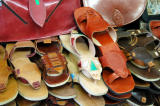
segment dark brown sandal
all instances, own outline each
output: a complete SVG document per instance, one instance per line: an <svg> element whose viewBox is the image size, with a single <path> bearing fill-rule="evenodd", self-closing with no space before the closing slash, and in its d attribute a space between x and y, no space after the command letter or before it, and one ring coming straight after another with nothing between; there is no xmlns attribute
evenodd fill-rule
<svg viewBox="0 0 160 106"><path fill-rule="evenodd" d="M118 34L119 38L118 43L120 47L124 52L128 58L129 61L131 61L127 63L128 67L132 73L133 74L137 77L145 81L156 81L160 79L160 73L158 70L160 69L159 64L160 63L156 62L160 60L155 58L157 58L160 56L159 52L157 48L159 48L159 41L155 39L151 36L148 35L150 34L137 34L139 35L131 34L127 34L122 32L118 32Z"/></svg>
<svg viewBox="0 0 160 106"><path fill-rule="evenodd" d="M42 69L43 67L43 77L47 86L52 87L56 87L66 84L69 79L69 74L65 57L64 56L62 53L62 46L60 40L59 41L58 37L51 37L53 38L49 38L37 40L35 41L36 45L37 52L41 55L41 63L43 64Z"/></svg>

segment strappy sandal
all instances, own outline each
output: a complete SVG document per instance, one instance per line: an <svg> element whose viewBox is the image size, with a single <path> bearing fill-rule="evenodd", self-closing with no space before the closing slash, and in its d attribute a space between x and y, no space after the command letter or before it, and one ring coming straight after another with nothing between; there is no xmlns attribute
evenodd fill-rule
<svg viewBox="0 0 160 106"><path fill-rule="evenodd" d="M23 97L28 100L35 101L43 100L43 99L47 98L48 94L48 91L46 86L42 80L41 82L41 73L39 69L36 64L30 61L29 57L32 57L35 53L35 48L34 44L30 41L21 41L23 42L18 42L14 44L10 44L12 43L6 45L6 49L9 55L9 59L12 65L13 65L15 76L17 77L18 87L19 94Z"/></svg>
<svg viewBox="0 0 160 106"><path fill-rule="evenodd" d="M74 75L75 78L72 80L78 82L88 93L95 96L99 96L104 95L107 93L108 89L105 85L101 77L101 66L97 58L93 57L95 56L95 51L94 46L90 40L86 37L84 35L75 33L74 35L72 32L72 35L68 34L69 35L61 35L60 38L63 45L68 51L72 53L73 54L66 55L67 63L68 61L68 66L71 71L70 71L72 75ZM89 42L88 43L89 47L87 47L87 42L86 44L85 40ZM72 42L76 43L72 46ZM70 67L73 66L74 68Z"/></svg>
<svg viewBox="0 0 160 106"><path fill-rule="evenodd" d="M49 38L37 40L35 41L36 45L37 52L41 55L41 64L43 64L43 77L47 86L52 87L56 87L66 84L69 79L70 76L69 75L67 67L65 58L62 53L62 48L61 43L57 37L51 37L53 38Z"/></svg>
<svg viewBox="0 0 160 106"><path fill-rule="evenodd" d="M17 87L18 89L17 81L11 76L12 72L9 66L8 67L7 58L8 57L6 51L4 47L0 45L0 68L1 66L0 71L0 105L4 105L12 101L16 98L18 94L18 90Z"/></svg>
<svg viewBox="0 0 160 106"><path fill-rule="evenodd" d="M159 48L159 41L154 39L152 36L147 36L147 34L137 35L126 35L120 36L122 35L121 32L118 32L119 38L118 43L121 48L124 52L130 61L127 65L130 70L131 70L132 74L141 79L145 81L156 81L160 79L160 72L158 70L160 69L159 64L159 59L157 59L160 55L159 51L157 51L157 48Z"/></svg>
<svg viewBox="0 0 160 106"><path fill-rule="evenodd" d="M100 53L99 54L99 58L103 68L103 71L102 76L104 81L110 90L114 93L118 95L121 95L132 91L134 87L134 81L131 75L131 74L127 68L126 63L127 60L125 56L118 46L114 41L116 41L117 36L116 33L112 27L109 27L109 23L105 22L101 15L94 10L94 9L87 7L82 7L80 8L75 10L74 15L76 22L81 31L93 41L98 47Z"/></svg>

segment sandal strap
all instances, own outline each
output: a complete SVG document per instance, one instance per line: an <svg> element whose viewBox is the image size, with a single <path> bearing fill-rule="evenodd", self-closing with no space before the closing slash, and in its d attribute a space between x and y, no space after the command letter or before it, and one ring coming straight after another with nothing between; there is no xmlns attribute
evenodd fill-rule
<svg viewBox="0 0 160 106"><path fill-rule="evenodd" d="M35 40L35 43L36 49L38 53L38 54L43 55L47 53L42 52L44 51L39 50L38 45L38 43L42 43L51 44L53 42L57 42L58 44L60 49L59 50L60 54L62 52L63 48L61 43L59 39L57 38L59 37L49 37L51 38L46 38Z"/></svg>
<svg viewBox="0 0 160 106"><path fill-rule="evenodd" d="M34 43L31 41L19 41L21 42L17 42L11 50L12 51L8 51L9 53L9 58L11 61L12 57L12 56L15 50L19 48L33 48L34 50L32 53L27 55L27 57L33 57L36 53L36 51Z"/></svg>

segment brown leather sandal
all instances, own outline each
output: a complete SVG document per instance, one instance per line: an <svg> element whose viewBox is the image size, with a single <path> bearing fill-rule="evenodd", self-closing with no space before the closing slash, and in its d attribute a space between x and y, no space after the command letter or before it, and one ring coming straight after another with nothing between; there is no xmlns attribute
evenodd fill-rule
<svg viewBox="0 0 160 106"><path fill-rule="evenodd" d="M104 20L100 14L93 9L88 7L82 7L80 8L75 10L74 15L76 21L78 26L82 32L92 40L98 47L100 53L99 54L99 59L102 65L103 69L102 76L104 81L110 90L114 93L118 95L125 94L133 90L134 88L134 81L129 70L127 68L126 64L127 60L125 56L118 46L116 42L115 44L116 38L116 33L113 28L114 27L110 27L108 23L105 21Z"/></svg>
<svg viewBox="0 0 160 106"><path fill-rule="evenodd" d="M41 55L41 62L43 65L43 77L47 86L51 87L55 87L60 86L66 84L69 79L70 76L69 75L67 65L65 58L62 53L62 47L61 43L57 37L51 37L53 38L49 38L37 40L35 41L36 45L37 52Z"/></svg>

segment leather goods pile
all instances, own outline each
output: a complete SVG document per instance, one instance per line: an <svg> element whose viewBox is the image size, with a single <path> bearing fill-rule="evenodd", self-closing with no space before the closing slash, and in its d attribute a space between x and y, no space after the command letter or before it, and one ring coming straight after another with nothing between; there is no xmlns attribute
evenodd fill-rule
<svg viewBox="0 0 160 106"><path fill-rule="evenodd" d="M160 21L160 0L0 0L0 83L0 106L80 106L160 106Z"/></svg>

